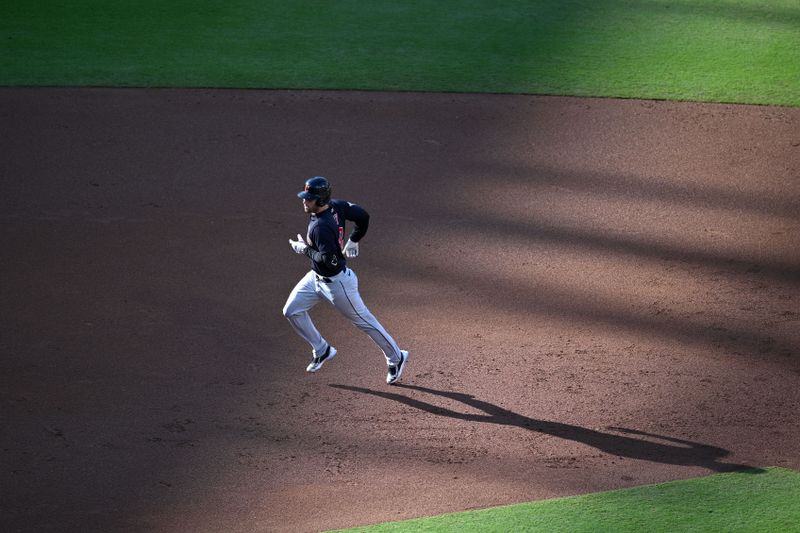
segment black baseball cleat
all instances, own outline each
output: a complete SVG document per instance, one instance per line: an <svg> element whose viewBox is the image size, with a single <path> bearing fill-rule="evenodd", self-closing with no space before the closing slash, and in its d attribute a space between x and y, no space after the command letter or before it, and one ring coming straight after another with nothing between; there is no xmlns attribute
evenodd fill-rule
<svg viewBox="0 0 800 533"><path fill-rule="evenodd" d="M315 372L321 368L324 362L331 359L336 355L337 351L335 348L330 345L329 344L324 353L318 356L314 356L311 363L307 366L306 371L309 372Z"/></svg>
<svg viewBox="0 0 800 533"><path fill-rule="evenodd" d="M409 356L409 352L404 350L400 351L401 358L398 364L394 365L389 365L388 373L385 381L389 384L393 384L397 382L400 378L406 362L407 362Z"/></svg>

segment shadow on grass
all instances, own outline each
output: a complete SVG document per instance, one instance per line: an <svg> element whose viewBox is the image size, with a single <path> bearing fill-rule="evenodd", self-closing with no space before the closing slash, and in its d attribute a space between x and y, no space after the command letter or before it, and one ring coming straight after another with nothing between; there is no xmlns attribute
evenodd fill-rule
<svg viewBox="0 0 800 533"><path fill-rule="evenodd" d="M419 386L399 384L394 386L402 390L416 391L453 400L481 411L486 414L472 414L459 412L401 394L346 385L330 384L334 388L385 398L431 414L472 422L490 423L518 427L585 444L612 455L666 464L703 467L716 472L738 472L761 473L765 471L751 466L719 462L721 458L726 457L730 452L725 449L686 440L624 428L612 427L608 429L625 435L604 432L569 424L530 418L481 400L476 399L473 395L450 391L442 391ZM662 441L657 442L636 436Z"/></svg>

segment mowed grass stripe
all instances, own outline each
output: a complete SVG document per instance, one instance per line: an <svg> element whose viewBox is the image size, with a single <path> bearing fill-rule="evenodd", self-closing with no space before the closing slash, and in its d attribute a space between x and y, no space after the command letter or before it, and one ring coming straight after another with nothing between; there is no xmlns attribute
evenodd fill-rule
<svg viewBox="0 0 800 533"><path fill-rule="evenodd" d="M800 473L788 469L771 468L763 470L718 474L702 478L587 495L500 507L344 530L350 533L443 532L567 532L571 533L626 532L746 532L783 533L800 532Z"/></svg>
<svg viewBox="0 0 800 533"><path fill-rule="evenodd" d="M135 86L345 89L520 93L647 98L787 105L800 106L800 4L795 0L623 0L613 1L579 0L423 0L321 1L229 0L225 2L175 0L170 2L78 0L71 2L9 0L0 6L0 85Z"/></svg>

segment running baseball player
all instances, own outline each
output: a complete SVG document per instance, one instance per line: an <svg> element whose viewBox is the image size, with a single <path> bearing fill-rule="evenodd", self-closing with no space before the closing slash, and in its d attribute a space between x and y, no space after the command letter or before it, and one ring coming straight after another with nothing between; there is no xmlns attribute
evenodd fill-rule
<svg viewBox="0 0 800 533"><path fill-rule="evenodd" d="M311 261L311 270L302 278L291 292L283 309L283 313L298 334L312 346L312 360L305 370L315 372L336 355L337 350L324 339L311 320L309 310L323 299L328 301L357 327L370 336L383 352L388 366L386 381L390 385L399 381L410 352L400 349L395 341L366 307L358 291L358 279L354 271L347 267L346 259L357 257L359 253L359 242L366 234L369 222L369 214L360 206L343 200L331 199L331 186L326 178L317 176L306 180L304 190L297 194L302 200L304 211L310 215L306 236L297 235L297 240L288 240L295 253L307 256ZM347 220L353 222L354 228L345 244L345 225Z"/></svg>

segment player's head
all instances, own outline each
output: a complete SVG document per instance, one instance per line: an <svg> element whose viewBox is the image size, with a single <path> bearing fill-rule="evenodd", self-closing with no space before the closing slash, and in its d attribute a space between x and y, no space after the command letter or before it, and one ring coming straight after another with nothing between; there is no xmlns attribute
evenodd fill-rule
<svg viewBox="0 0 800 533"><path fill-rule="evenodd" d="M297 196L305 200L315 200L318 206L322 207L330 201L331 191L331 187L329 182L325 177L317 176L306 180L304 190L298 193Z"/></svg>

